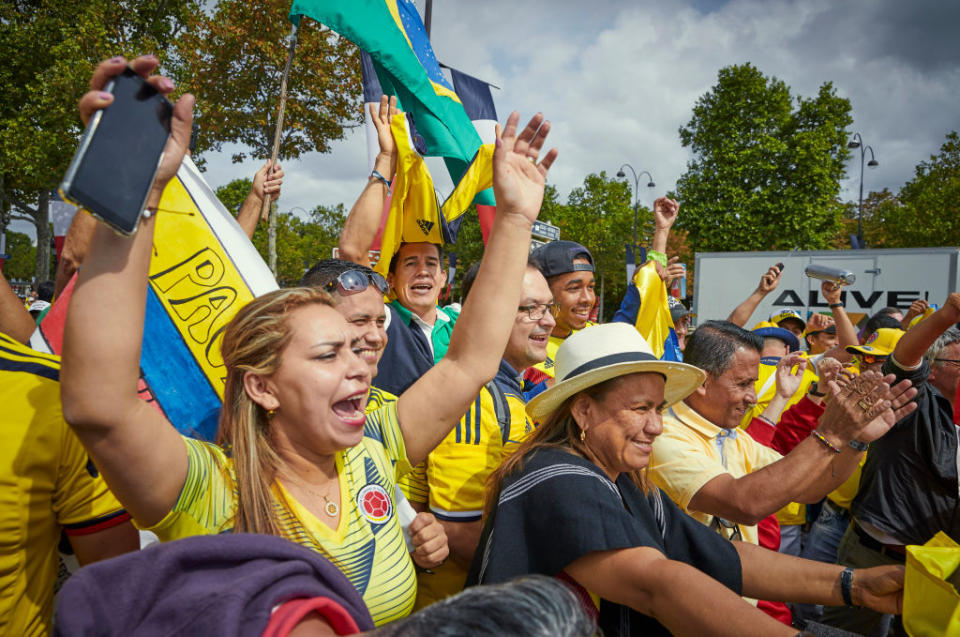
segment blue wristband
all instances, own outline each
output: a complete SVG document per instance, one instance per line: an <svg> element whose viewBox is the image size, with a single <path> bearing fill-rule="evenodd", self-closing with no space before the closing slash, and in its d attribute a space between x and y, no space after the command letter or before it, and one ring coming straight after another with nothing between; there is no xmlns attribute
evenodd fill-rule
<svg viewBox="0 0 960 637"><path fill-rule="evenodd" d="M391 186L390 182L386 177L376 170L372 170L370 177L376 179L384 184L389 194L391 193Z"/></svg>

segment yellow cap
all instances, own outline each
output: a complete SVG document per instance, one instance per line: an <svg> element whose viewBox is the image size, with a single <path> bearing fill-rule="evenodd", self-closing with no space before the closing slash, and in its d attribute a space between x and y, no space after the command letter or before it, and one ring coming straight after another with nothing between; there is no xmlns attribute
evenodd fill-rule
<svg viewBox="0 0 960 637"><path fill-rule="evenodd" d="M881 328L872 334L865 345L849 346L845 347L847 352L852 353L871 354L877 356L889 356L894 350L899 340L905 334L904 330L892 328Z"/></svg>

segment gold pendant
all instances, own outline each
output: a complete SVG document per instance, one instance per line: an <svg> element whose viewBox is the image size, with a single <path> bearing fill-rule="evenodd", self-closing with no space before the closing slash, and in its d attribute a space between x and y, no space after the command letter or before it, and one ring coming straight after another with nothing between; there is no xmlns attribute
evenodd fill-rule
<svg viewBox="0 0 960 637"><path fill-rule="evenodd" d="M337 503L327 500L325 507L325 511L329 516L334 517L338 516L339 511L339 507Z"/></svg>

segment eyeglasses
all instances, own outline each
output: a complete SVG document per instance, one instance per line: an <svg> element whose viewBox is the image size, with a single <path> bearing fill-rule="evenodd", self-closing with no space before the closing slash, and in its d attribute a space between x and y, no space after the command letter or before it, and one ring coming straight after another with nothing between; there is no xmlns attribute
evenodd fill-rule
<svg viewBox="0 0 960 637"><path fill-rule="evenodd" d="M371 283L381 294L385 294L389 291L389 286L385 278L377 272L366 272L358 270L347 270L325 285L324 289L329 292L336 290L342 296L347 296L363 292Z"/></svg>
<svg viewBox="0 0 960 637"><path fill-rule="evenodd" d="M960 360L955 359L935 358L934 357L934 361L943 363L947 363L952 364L958 366L960 366Z"/></svg>
<svg viewBox="0 0 960 637"><path fill-rule="evenodd" d="M528 320L533 321L538 321L542 319L547 312L553 312L557 306L555 303L548 303L544 304L533 304L521 306L518 307L518 312L526 312Z"/></svg>
<svg viewBox="0 0 960 637"><path fill-rule="evenodd" d="M731 541L742 541L742 534L739 525L718 516L714 516L711 526L715 531L719 531L722 535ZM724 533L722 529L733 532L728 534Z"/></svg>

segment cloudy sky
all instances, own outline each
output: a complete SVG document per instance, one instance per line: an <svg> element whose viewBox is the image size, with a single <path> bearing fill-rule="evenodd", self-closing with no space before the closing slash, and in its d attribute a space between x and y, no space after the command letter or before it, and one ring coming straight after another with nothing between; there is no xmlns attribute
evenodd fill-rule
<svg viewBox="0 0 960 637"><path fill-rule="evenodd" d="M874 148L880 166L865 173L865 190L896 189L912 176L915 165L937 151L947 132L960 128L960 48L957 44L960 3L938 0L903 1L771 0L651 0L640 2L545 0L435 0L433 10L432 41L439 60L502 88L493 92L501 121L514 108L525 117L541 109L554 125L550 141L560 149L560 157L549 177L564 196L591 172L615 173L624 161L652 173L659 188L640 193L644 202L674 186L691 155L680 144L677 129L689 120L695 100L714 85L720 67L750 61L763 72L785 81L795 94L813 97L821 83L832 80L839 94L851 99L855 130ZM328 155L313 155L285 165L287 177L280 209L311 208L317 204L352 203L366 179L365 132L359 128ZM215 186L252 171L255 165L230 165L227 153L223 162L211 157L208 180ZM843 196L855 200L859 183L859 155L849 165ZM441 190L451 188L443 168L432 170Z"/></svg>
<svg viewBox="0 0 960 637"><path fill-rule="evenodd" d="M502 88L493 92L501 121L515 108L525 117L541 109L554 125L550 141L560 149L560 157L548 177L564 196L591 172L615 173L623 162L651 172L659 187L641 192L641 201L649 204L655 196L673 187L691 155L680 144L677 129L689 120L695 100L714 85L720 67L748 62L786 82L795 95L813 96L823 82L832 80L839 94L852 100L854 127L873 148L880 166L865 173L865 190L896 189L912 176L916 163L937 152L947 131L960 129L960 48L957 44L960 3L940 0L803 0L648 0L641 2L546 0L435 0L433 10L432 41L439 60ZM286 176L280 210L309 209L318 204L352 203L364 183L367 169L365 133L362 128L353 131L327 155L314 154L284 164ZM209 156L207 180L215 187L256 170L256 163L232 164L226 151L219 157ZM855 201L859 184L859 155L850 161L842 196ZM447 193L451 186L443 168L432 170L439 188Z"/></svg>

